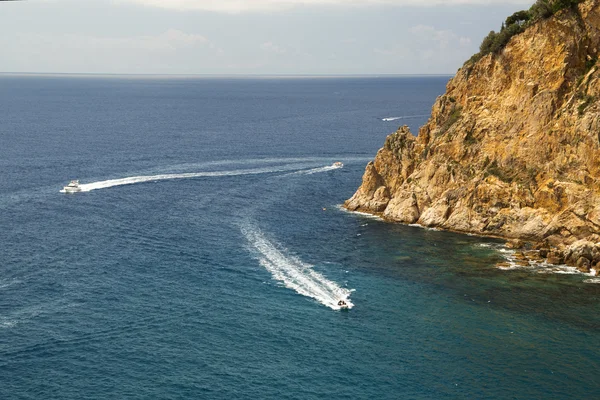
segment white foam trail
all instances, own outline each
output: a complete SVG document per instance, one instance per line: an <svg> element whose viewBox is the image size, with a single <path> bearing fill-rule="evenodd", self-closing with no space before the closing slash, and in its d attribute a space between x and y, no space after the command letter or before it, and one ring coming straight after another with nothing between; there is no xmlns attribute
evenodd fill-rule
<svg viewBox="0 0 600 400"><path fill-rule="evenodd" d="M428 115L412 115L410 116L392 117L381 118L383 119L381 120L387 122L405 119L415 118L424 117L430 116Z"/></svg>
<svg viewBox="0 0 600 400"><path fill-rule="evenodd" d="M71 304L60 301L53 302L41 304L36 304L15 310L8 315L0 315L0 328L12 328L17 325L35 318L41 315L53 313L57 312L57 311L76 306L75 304Z"/></svg>
<svg viewBox="0 0 600 400"><path fill-rule="evenodd" d="M168 167L171 172L174 168L181 169L192 169L205 168L209 166L216 166L225 165L229 166L234 165L263 164L284 164L313 163L311 164L317 163L326 162L331 158L317 157L297 157L291 158L261 158L239 159L231 159L219 160L196 163L188 163L173 165Z"/></svg>
<svg viewBox="0 0 600 400"><path fill-rule="evenodd" d="M0 328L11 328L17 325L18 321L14 320L10 320L0 317Z"/></svg>
<svg viewBox="0 0 600 400"><path fill-rule="evenodd" d="M327 166L315 168L304 170L293 172L285 175L283 176L296 175L310 175L334 170L342 168L342 166L336 165L330 165L332 166Z"/></svg>
<svg viewBox="0 0 600 400"><path fill-rule="evenodd" d="M352 291L341 287L314 270L312 265L302 262L298 257L288 254L286 250L268 240L260 229L250 225L242 226L242 232L252 248L256 252L259 263L271 273L274 279L280 281L288 288L294 290L300 294L314 299L334 310L340 310L338 302L343 299L350 309L354 304L348 299Z"/></svg>
<svg viewBox="0 0 600 400"><path fill-rule="evenodd" d="M94 190L109 188L111 187L166 180L195 178L204 177L219 177L228 176L251 175L270 173L284 172L298 169L298 166L271 167L225 171L197 172L191 173L164 174L144 176L137 176L108 180L84 184L80 184L81 192L88 192ZM342 168L342 166L327 166L315 168L296 171L290 174L282 175L285 176L299 174L303 174L308 175ZM59 192L65 193L64 189Z"/></svg>
<svg viewBox="0 0 600 400"><path fill-rule="evenodd" d="M84 184L80 184L81 192L88 192L94 190L103 189L118 186L157 181L177 179L195 178L202 177L216 177L229 176L250 175L288 171L295 168L284 167L274 168L269 168L244 169L228 171L216 171L191 173L165 174L146 176L136 176L102 181Z"/></svg>
<svg viewBox="0 0 600 400"><path fill-rule="evenodd" d="M0 280L0 289L6 288L12 286L12 285L21 283L21 281L19 280L14 280L8 281L4 280Z"/></svg>

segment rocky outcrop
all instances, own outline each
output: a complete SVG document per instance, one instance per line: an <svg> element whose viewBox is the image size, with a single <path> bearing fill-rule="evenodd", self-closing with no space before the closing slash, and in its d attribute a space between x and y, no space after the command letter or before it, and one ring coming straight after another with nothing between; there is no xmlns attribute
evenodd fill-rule
<svg viewBox="0 0 600 400"><path fill-rule="evenodd" d="M573 8L563 10L548 19L539 21L514 37L500 52L486 55L476 62L465 64L447 84L446 93L436 100L429 120L414 137L405 125L387 138L384 146L367 166L362 184L352 198L345 202L346 208L380 215L389 220L476 234L518 239L530 242L551 261L566 262L586 270L600 264L600 97L600 65L597 61L600 49L600 0L588 0Z"/></svg>

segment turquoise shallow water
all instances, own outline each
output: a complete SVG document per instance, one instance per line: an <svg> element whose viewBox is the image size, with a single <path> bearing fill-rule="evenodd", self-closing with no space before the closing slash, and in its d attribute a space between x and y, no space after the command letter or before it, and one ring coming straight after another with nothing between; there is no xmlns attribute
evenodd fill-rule
<svg viewBox="0 0 600 400"><path fill-rule="evenodd" d="M450 398L597 398L600 394L599 371L600 285L585 283L582 275L541 274L522 270L501 271L494 265L502 259L498 241L386 223L337 208L357 188L365 165L399 123L407 123L416 131L436 96L443 92L446 78L423 78L252 80L2 77L0 135L0 338L0 398L38 399L179 398L243 399ZM75 177L87 185L86 192L67 197L57 191ZM354 307L345 313L335 308L337 298L346 298ZM334 160L345 163L342 169L330 168Z"/></svg>

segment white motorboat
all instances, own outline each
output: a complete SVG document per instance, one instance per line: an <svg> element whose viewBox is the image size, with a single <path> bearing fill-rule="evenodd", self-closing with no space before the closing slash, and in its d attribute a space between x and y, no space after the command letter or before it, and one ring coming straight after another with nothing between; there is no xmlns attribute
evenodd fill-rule
<svg viewBox="0 0 600 400"><path fill-rule="evenodd" d="M82 190L81 188L78 180L71 180L68 185L65 186L61 192L64 193L76 193L81 191Z"/></svg>
<svg viewBox="0 0 600 400"><path fill-rule="evenodd" d="M332 167L341 168L343 167L343 163L338 161L339 162L334 162L332 165Z"/></svg>
<svg viewBox="0 0 600 400"><path fill-rule="evenodd" d="M349 310L349 307L347 303L343 300L339 300L338 305L340 308L340 310Z"/></svg>

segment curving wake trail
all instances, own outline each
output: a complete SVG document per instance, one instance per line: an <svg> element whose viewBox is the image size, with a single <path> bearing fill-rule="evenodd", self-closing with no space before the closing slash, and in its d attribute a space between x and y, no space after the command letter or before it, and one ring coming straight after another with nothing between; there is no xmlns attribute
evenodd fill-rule
<svg viewBox="0 0 600 400"><path fill-rule="evenodd" d="M409 115L411 116L392 117L390 117L382 118L382 121L387 122L405 119L417 118L422 117L426 117L430 115Z"/></svg>
<svg viewBox="0 0 600 400"><path fill-rule="evenodd" d="M327 166L309 169L292 172L282 176L297 175L310 175L334 170L338 169L343 168L343 166L333 165L329 165L331 166Z"/></svg>
<svg viewBox="0 0 600 400"><path fill-rule="evenodd" d="M220 177L229 176L252 175L271 173L284 172L292 170L298 170L297 166L284 166L280 167L269 167L249 169L243 169L227 171L217 171L189 173L150 175L148 176L136 176L95 182L84 184L80 184L81 192L88 192L94 190L103 189L111 187L166 180L206 177ZM311 174L339 168L339 167L328 166L323 167L297 171L293 173L300 173ZM64 189L59 192L65 193Z"/></svg>
<svg viewBox="0 0 600 400"><path fill-rule="evenodd" d="M256 254L260 264L268 270L276 280L281 281L286 287L294 290L300 294L314 299L334 310L340 310L338 302L343 299L351 309L354 305L349 299L351 291L340 286L314 270L312 265L304 263L298 257L288 254L285 249L268 240L260 229L249 224L242 227L243 234Z"/></svg>

